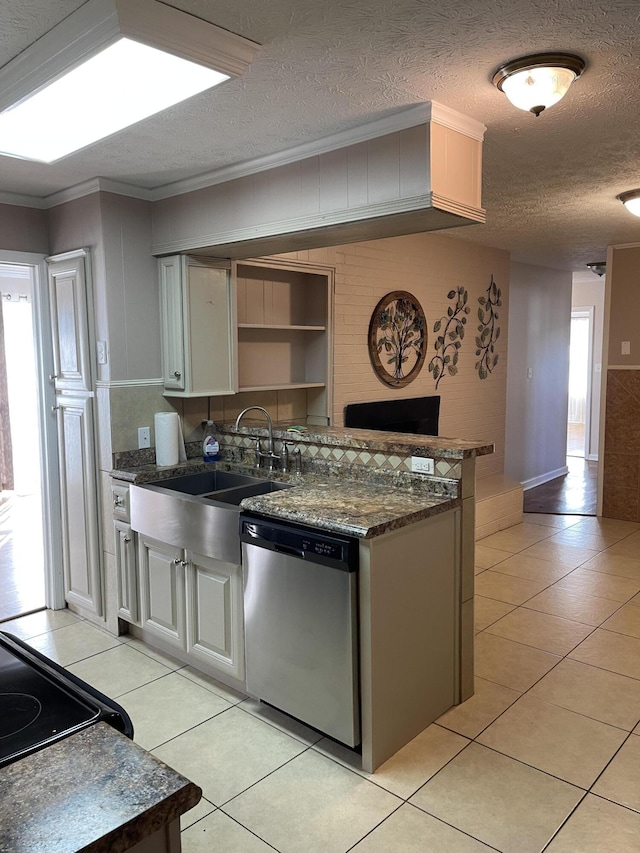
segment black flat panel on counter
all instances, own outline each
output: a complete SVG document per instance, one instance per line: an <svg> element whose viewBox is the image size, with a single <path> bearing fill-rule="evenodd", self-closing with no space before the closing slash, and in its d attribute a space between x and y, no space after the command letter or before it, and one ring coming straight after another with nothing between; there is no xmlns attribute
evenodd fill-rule
<svg viewBox="0 0 640 853"><path fill-rule="evenodd" d="M388 400L351 404L346 406L344 412L344 427L436 436L438 435L439 421L440 395L434 396Z"/></svg>
<svg viewBox="0 0 640 853"><path fill-rule="evenodd" d="M133 729L128 715L119 705L12 635L0 631L0 768L28 754L101 720L107 722L129 737L133 737Z"/></svg>

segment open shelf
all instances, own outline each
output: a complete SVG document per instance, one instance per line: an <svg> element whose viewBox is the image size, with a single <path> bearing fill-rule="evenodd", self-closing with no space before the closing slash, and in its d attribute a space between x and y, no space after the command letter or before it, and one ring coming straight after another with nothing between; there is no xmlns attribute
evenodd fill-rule
<svg viewBox="0 0 640 853"><path fill-rule="evenodd" d="M239 386L239 392L254 392L267 391L290 390L313 388L324 388L326 383L312 382L301 382L299 383L292 383L272 384L245 386Z"/></svg>
<svg viewBox="0 0 640 853"><path fill-rule="evenodd" d="M279 330L320 331L326 331L326 326L320 325L303 325L281 324L238 323L238 329L244 329Z"/></svg>

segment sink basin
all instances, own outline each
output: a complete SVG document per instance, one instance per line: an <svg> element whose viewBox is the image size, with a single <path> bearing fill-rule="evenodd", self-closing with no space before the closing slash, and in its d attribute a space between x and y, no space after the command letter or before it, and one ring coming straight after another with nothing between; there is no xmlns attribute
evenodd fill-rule
<svg viewBox="0 0 640 853"><path fill-rule="evenodd" d="M245 498L271 493L271 492L289 488L289 484L272 481L263 481L253 484L241 486L203 496L207 499L232 505L239 506L240 502Z"/></svg>
<svg viewBox="0 0 640 853"><path fill-rule="evenodd" d="M130 486L131 528L143 535L180 548L235 564L240 564L239 516L240 503L244 498L263 494L289 487L287 484L249 475L213 470Z"/></svg>
<svg viewBox="0 0 640 853"><path fill-rule="evenodd" d="M264 482L263 478L217 470L212 470L155 481L149 485L194 496L203 495L208 496L214 492L239 486L260 484Z"/></svg>

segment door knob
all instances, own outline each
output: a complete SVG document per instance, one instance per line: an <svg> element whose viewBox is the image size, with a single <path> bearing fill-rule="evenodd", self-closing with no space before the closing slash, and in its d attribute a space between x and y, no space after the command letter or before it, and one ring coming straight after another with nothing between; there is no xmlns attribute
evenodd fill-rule
<svg viewBox="0 0 640 853"><path fill-rule="evenodd" d="M173 375L176 379L180 379L181 377L181 372L176 370Z"/></svg>

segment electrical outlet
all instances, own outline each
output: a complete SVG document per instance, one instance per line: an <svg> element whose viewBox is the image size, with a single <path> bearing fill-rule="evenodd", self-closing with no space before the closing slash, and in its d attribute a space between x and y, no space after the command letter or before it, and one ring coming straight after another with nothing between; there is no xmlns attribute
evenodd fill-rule
<svg viewBox="0 0 640 853"><path fill-rule="evenodd" d="M107 363L107 345L106 341L96 341L97 355L97 363L103 365Z"/></svg>
<svg viewBox="0 0 640 853"><path fill-rule="evenodd" d="M138 430L138 449L146 448L150 447L150 427L139 427Z"/></svg>
<svg viewBox="0 0 640 853"><path fill-rule="evenodd" d="M433 475L435 472L435 466L434 459L430 458L411 456L411 468L412 472Z"/></svg>

